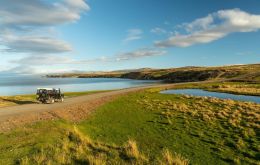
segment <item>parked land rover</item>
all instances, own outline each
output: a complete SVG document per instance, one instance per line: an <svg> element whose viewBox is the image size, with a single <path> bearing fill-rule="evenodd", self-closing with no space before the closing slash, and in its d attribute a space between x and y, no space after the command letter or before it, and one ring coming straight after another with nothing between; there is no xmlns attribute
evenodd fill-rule
<svg viewBox="0 0 260 165"><path fill-rule="evenodd" d="M61 92L60 88L56 89L57 88L38 88L37 91L37 97L36 99L40 102L44 104L48 104L46 103L52 104L56 102L63 102L64 100L64 94L62 93Z"/></svg>

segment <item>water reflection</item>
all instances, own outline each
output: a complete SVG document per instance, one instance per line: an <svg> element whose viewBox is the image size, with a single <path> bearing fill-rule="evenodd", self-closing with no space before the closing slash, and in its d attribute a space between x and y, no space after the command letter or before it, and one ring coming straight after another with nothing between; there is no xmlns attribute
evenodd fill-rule
<svg viewBox="0 0 260 165"><path fill-rule="evenodd" d="M222 99L229 99L241 101L248 101L258 103L260 103L260 98L259 96L255 96L239 95L226 93L214 92L207 91L200 89L174 89L172 90L166 90L161 92L161 93L166 94L183 94L195 96L201 96L214 97Z"/></svg>

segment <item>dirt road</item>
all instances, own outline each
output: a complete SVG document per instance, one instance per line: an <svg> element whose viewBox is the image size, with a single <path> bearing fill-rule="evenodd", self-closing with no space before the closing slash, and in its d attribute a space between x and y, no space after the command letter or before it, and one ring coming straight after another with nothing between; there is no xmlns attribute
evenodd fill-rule
<svg viewBox="0 0 260 165"><path fill-rule="evenodd" d="M30 104L14 106L0 108L0 131L12 129L15 126L20 126L26 123L29 123L41 120L50 120L59 118L64 119L68 119L72 121L76 121L86 117L93 110L99 106L103 104L112 100L118 96L137 91L145 89L154 87L158 87L167 88L173 86L174 84L159 84L155 85L145 86L140 87L130 88L113 91L93 94L82 96L75 97L66 99L64 103L46 104Z"/></svg>

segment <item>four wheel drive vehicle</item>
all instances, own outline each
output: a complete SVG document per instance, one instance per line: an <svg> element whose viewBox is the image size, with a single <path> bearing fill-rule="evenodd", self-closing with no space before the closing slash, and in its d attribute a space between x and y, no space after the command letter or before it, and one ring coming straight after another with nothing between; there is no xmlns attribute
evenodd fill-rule
<svg viewBox="0 0 260 165"><path fill-rule="evenodd" d="M64 94L62 94L60 89L50 88L38 88L37 91L37 100L42 103L49 103L51 104L55 102L63 102L64 100Z"/></svg>

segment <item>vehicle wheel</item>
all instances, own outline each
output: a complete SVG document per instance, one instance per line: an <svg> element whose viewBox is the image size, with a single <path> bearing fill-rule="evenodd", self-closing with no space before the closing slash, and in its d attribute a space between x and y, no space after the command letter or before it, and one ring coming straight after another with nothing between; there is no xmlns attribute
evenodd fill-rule
<svg viewBox="0 0 260 165"><path fill-rule="evenodd" d="M52 104L56 101L52 98L50 100L51 105Z"/></svg>

